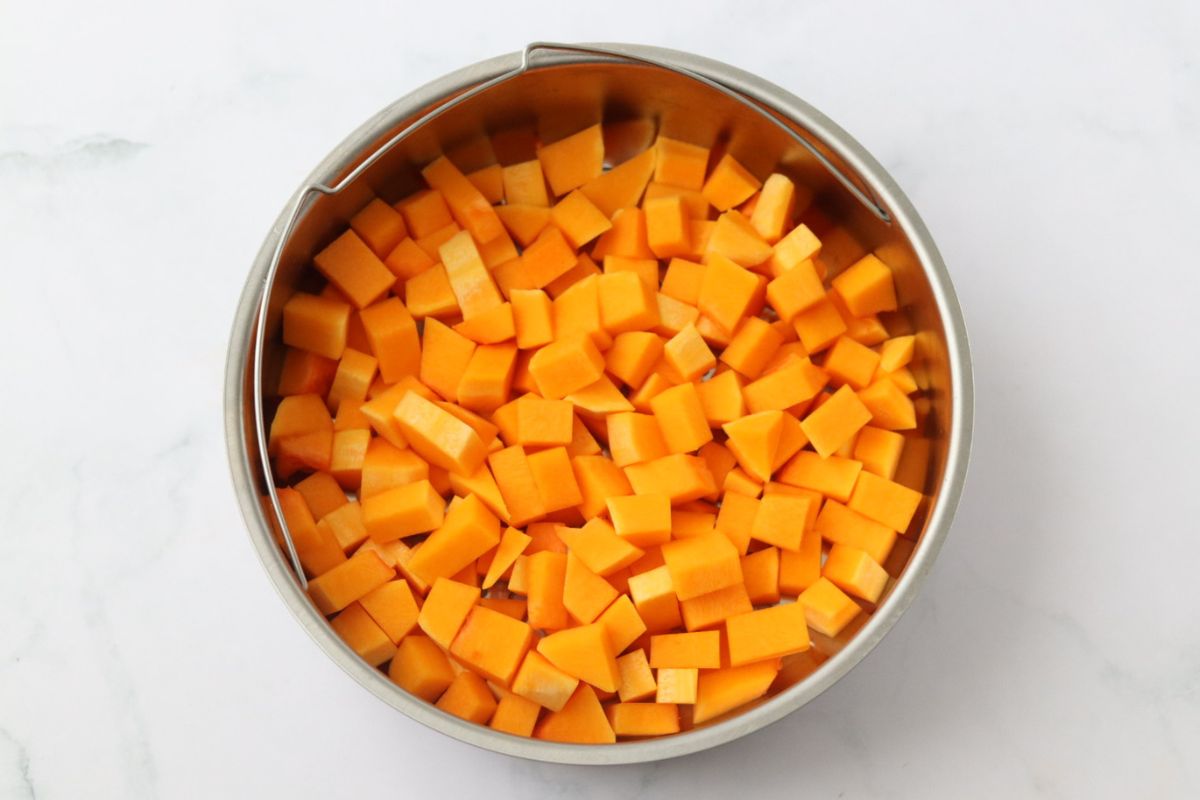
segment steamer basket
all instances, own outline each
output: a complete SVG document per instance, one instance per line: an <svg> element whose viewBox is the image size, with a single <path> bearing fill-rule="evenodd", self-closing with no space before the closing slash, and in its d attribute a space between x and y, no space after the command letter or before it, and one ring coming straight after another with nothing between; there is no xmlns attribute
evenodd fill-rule
<svg viewBox="0 0 1200 800"><path fill-rule="evenodd" d="M236 315L227 362L225 409L227 444L236 492L254 545L271 580L299 622L329 657L377 697L424 725L465 742L497 752L551 762L587 764L633 763L674 757L716 746L773 723L826 690L870 651L911 603L948 533L965 477L972 425L971 371L965 327L949 276L928 231L895 182L861 146L817 110L778 87L730 66L686 53L642 46L534 44L519 52L487 60L445 76L396 101L349 135L313 172L273 225L252 267ZM550 142L596 122L605 122L607 157L618 163L664 134L729 151L759 177L780 170L814 192L814 204L834 225L824 236L823 255L833 275L866 252L875 252L894 269L901 310L883 319L890 333L915 333L918 351L911 367L923 391L917 402L918 428L909 433L897 479L928 497L887 565L894 576L877 609L832 640L815 634L811 653L789 658L767 697L726 717L669 737L607 745L567 745L511 736L457 719L406 693L346 647L307 598L280 516L265 454L263 417L269 418L283 351L280 332L281 306L292 293L312 281L311 257L347 225L349 217L374 194L394 202L420 187L419 167L447 152L465 172L493 162L487 138L496 135L496 155L503 164L531 158L534 136Z"/></svg>

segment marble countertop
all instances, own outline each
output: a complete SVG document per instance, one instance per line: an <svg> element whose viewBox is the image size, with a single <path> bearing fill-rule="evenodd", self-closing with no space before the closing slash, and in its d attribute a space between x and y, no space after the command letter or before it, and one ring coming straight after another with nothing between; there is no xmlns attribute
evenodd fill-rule
<svg viewBox="0 0 1200 800"><path fill-rule="evenodd" d="M1193 228L1200 217L1200 10L1191 2L1053 4L711 3L687 13L614 0L580 9L517 1L474 8L448 23L439 4L215 2L183 6L114 0L101 6L49 2L7 6L0 29L0 323L4 395L0 432L0 797L366 797L400 793L538 797L732 796L752 785L757 796L931 797L1194 797L1200 794L1200 644L1196 566L1200 561L1199 274ZM876 154L920 209L950 266L972 335L977 404L974 459L955 528L923 593L875 653L827 693L777 725L714 751L630 769L536 765L476 750L423 729L364 692L313 646L270 587L250 547L228 478L221 410L225 347L237 296L265 231L297 182L347 132L395 97L465 63L515 49L529 39L649 41L712 56L760 74L816 104Z"/></svg>

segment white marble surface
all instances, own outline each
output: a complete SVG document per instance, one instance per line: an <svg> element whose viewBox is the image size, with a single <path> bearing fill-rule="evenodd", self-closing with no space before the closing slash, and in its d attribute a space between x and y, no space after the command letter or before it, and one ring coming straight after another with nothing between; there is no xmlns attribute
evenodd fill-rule
<svg viewBox="0 0 1200 800"><path fill-rule="evenodd" d="M4 415L0 416L0 796L7 798L440 796L603 797L740 795L882 797L1194 797L1200 794L1200 636L1195 569L1200 562L1198 276L1195 226L1200 214L1200 8L1193 2L1045 4L725 2L667 14L646 3L457 5L404 3L112 3L0 4L0 331ZM875 152L924 214L952 270L971 331L977 390L976 453L955 529L922 596L872 656L825 695L778 725L713 752L644 767L588 769L537 765L477 751L420 728L362 691L312 645L271 590L250 548L228 479L221 421L223 359L234 305L261 237L299 178L353 127L394 97L461 64L516 48L530 39L648 41L706 54L761 74L814 102Z"/></svg>

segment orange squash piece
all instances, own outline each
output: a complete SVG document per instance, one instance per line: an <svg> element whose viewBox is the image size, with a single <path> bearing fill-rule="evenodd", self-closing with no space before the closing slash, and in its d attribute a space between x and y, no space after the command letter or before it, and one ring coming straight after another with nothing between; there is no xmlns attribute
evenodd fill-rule
<svg viewBox="0 0 1200 800"><path fill-rule="evenodd" d="M343 641L371 666L378 666L393 657L396 647L386 634L358 603L353 603L330 621L330 625Z"/></svg>
<svg viewBox="0 0 1200 800"><path fill-rule="evenodd" d="M609 447L613 463L620 467L657 459L667 454L666 445L662 436L659 424L654 416L629 412L622 412L609 415L606 422Z"/></svg>
<svg viewBox="0 0 1200 800"><path fill-rule="evenodd" d="M694 384L682 383L660 393L650 401L651 409L659 424L668 453L686 453L695 451L713 438Z"/></svg>
<svg viewBox="0 0 1200 800"><path fill-rule="evenodd" d="M477 605L471 609L449 648L452 655L490 680L506 687L510 684L532 643L534 637L532 628L527 624L496 611Z"/></svg>
<svg viewBox="0 0 1200 800"><path fill-rule="evenodd" d="M620 271L605 273L598 278L598 285L600 316L604 328L612 335L632 331L646 331L658 326L660 317L655 288L647 284L635 272Z"/></svg>
<svg viewBox="0 0 1200 800"><path fill-rule="evenodd" d="M633 495L629 496L609 498L607 502L608 511L616 535L638 548L645 548L666 543L671 537L671 508L669 498L664 495Z"/></svg>
<svg viewBox="0 0 1200 800"><path fill-rule="evenodd" d="M608 458L598 455L573 456L572 467L583 498L579 510L586 520L604 512L608 498L634 494L633 490L625 473Z"/></svg>
<svg viewBox="0 0 1200 800"><path fill-rule="evenodd" d="M288 300L283 309L282 337L284 344L329 359L339 360L345 348L351 309L349 305L341 301L298 292Z"/></svg>
<svg viewBox="0 0 1200 800"><path fill-rule="evenodd" d="M513 289L510 294L517 345L522 350L541 347L554 340L552 305L549 297L540 289Z"/></svg>
<svg viewBox="0 0 1200 800"><path fill-rule="evenodd" d="M532 737L540 711L540 706L533 702L513 693L504 693L500 698L489 724L491 729L517 736Z"/></svg>
<svg viewBox="0 0 1200 800"><path fill-rule="evenodd" d="M863 389L870 383L877 370L880 358L876 352L845 335L837 340L826 355L823 366L830 376L834 385L848 384L855 389Z"/></svg>
<svg viewBox="0 0 1200 800"><path fill-rule="evenodd" d="M436 578L453 576L480 556L498 545L500 539L499 520L476 495L468 495L450 506L441 525L419 547L408 564L408 568L425 582L431 584Z"/></svg>
<svg viewBox="0 0 1200 800"><path fill-rule="evenodd" d="M604 161L604 144L601 126L597 124L552 143L538 147L537 155L546 179L554 195L561 196L582 186L601 175Z"/></svg>
<svg viewBox="0 0 1200 800"><path fill-rule="evenodd" d="M773 547L768 547L742 557L741 564L745 583L744 587L750 602L756 605L772 605L779 602L781 596L779 579L780 573L780 549Z"/></svg>
<svg viewBox="0 0 1200 800"><path fill-rule="evenodd" d="M662 546L663 556L675 593L680 600L687 600L741 582L742 578L738 553L731 543L722 535L714 533L670 542Z"/></svg>
<svg viewBox="0 0 1200 800"><path fill-rule="evenodd" d="M699 670L694 668L663 668L658 670L656 677L657 681L656 702L662 704L672 703L687 704L695 704L697 697Z"/></svg>
<svg viewBox="0 0 1200 800"><path fill-rule="evenodd" d="M376 542L383 543L415 534L429 532L440 526L444 517L445 502L428 481L424 480L404 486L393 488L363 499L363 519L368 533Z"/></svg>
<svg viewBox="0 0 1200 800"><path fill-rule="evenodd" d="M400 643L389 667L389 678L406 691L429 702L435 702L455 680L455 674L445 653L431 640L425 636L409 635Z"/></svg>
<svg viewBox="0 0 1200 800"><path fill-rule="evenodd" d="M643 207L645 218L647 242L652 253L658 258L668 258L691 255L691 234L689 220L682 199L676 195L650 199L645 202Z"/></svg>
<svg viewBox="0 0 1200 800"><path fill-rule="evenodd" d="M879 564L885 563L896 541L896 532L885 525L870 519L834 500L830 499L824 503L813 527L829 542L849 545L863 550Z"/></svg>
<svg viewBox="0 0 1200 800"><path fill-rule="evenodd" d="M655 155L654 182L684 189L700 190L704 183L709 157L709 149L698 145L659 135L653 148Z"/></svg>
<svg viewBox="0 0 1200 800"><path fill-rule="evenodd" d="M680 625L682 621L678 599L675 592L670 571L665 565L629 577L629 594L637 612L650 633L665 632Z"/></svg>
<svg viewBox="0 0 1200 800"><path fill-rule="evenodd" d="M535 160L502 167L502 182L506 201L510 206L516 204L548 208L550 204L540 160Z"/></svg>
<svg viewBox="0 0 1200 800"><path fill-rule="evenodd" d="M894 478L904 448L904 437L900 433L871 426L867 426L860 430L853 451L853 458L862 463L862 469L888 479Z"/></svg>
<svg viewBox="0 0 1200 800"><path fill-rule="evenodd" d="M501 305L502 301L498 290L482 259L469 231L460 231L439 246L438 251L452 290L465 319L469 319Z"/></svg>
<svg viewBox="0 0 1200 800"><path fill-rule="evenodd" d="M457 402L461 407L474 411L488 413L508 401L514 376L517 350L515 343L481 345L476 348L461 377L457 390Z"/></svg>
<svg viewBox="0 0 1200 800"><path fill-rule="evenodd" d="M482 463L486 455L486 446L472 427L435 404L412 391L407 391L396 406L393 415L403 435L417 453L429 463L460 474L470 474Z"/></svg>
<svg viewBox="0 0 1200 800"><path fill-rule="evenodd" d="M739 666L795 653L803 652L809 648L810 644L805 618L805 606L799 603L791 603L758 610L729 618L726 622L730 666Z"/></svg>
<svg viewBox="0 0 1200 800"><path fill-rule="evenodd" d="M429 638L443 648L449 649L455 637L480 598L480 591L477 587L457 582L440 576L433 582L418 615L418 624Z"/></svg>
<svg viewBox="0 0 1200 800"><path fill-rule="evenodd" d="M751 225L766 242L773 244L781 239L791 223L796 203L796 186L790 178L778 173L774 173L768 177L762 185L758 199L750 216Z"/></svg>
<svg viewBox="0 0 1200 800"><path fill-rule="evenodd" d="M535 738L574 744L610 744L615 742L616 738L593 688L582 681L563 709L546 715L537 726L534 733Z"/></svg>
<svg viewBox="0 0 1200 800"><path fill-rule="evenodd" d="M455 220L480 243L490 242L503 232L503 228L492 206L479 190L450 160L443 156L430 163L422 171L422 175L430 187L442 194Z"/></svg>
<svg viewBox="0 0 1200 800"><path fill-rule="evenodd" d="M765 289L761 277L753 274L721 254L713 254L708 261L701 286L698 307L700 311L728 335L732 335L744 317L755 309L761 302Z"/></svg>
<svg viewBox="0 0 1200 800"><path fill-rule="evenodd" d="M414 319L424 319L430 317L442 317L447 318L461 313L457 299L451 286L444 266L439 263L406 281L404 292L407 308Z"/></svg>
<svg viewBox="0 0 1200 800"><path fill-rule="evenodd" d="M612 225L607 215L594 205L583 192L577 190L570 193L556 204L551 210L551 222L561 231L572 248L579 249L610 229Z"/></svg>
<svg viewBox="0 0 1200 800"><path fill-rule="evenodd" d="M408 234L402 215L395 209L378 198L374 198L350 219L349 223L351 228L371 249L379 258L383 258Z"/></svg>
<svg viewBox="0 0 1200 800"><path fill-rule="evenodd" d="M362 597L358 602L394 644L398 644L416 627L419 614L419 610L409 584L403 580L392 580L380 586Z"/></svg>
<svg viewBox="0 0 1200 800"><path fill-rule="evenodd" d="M620 681L618 689L618 696L623 703L627 703L642 700L653 697L657 690L657 685L647 659L644 649L638 649L617 658Z"/></svg>
<svg viewBox="0 0 1200 800"><path fill-rule="evenodd" d="M739 212L731 209L720 216L709 231L704 250L705 261L710 261L714 255L720 255L744 267L755 268L767 261L772 254L772 247L762 239L746 217Z"/></svg>
<svg viewBox="0 0 1200 800"><path fill-rule="evenodd" d="M766 300L776 312L780 319L791 322L801 313L810 309L824 299L826 294L824 286L812 261L806 259L785 270L766 285Z"/></svg>
<svg viewBox="0 0 1200 800"><path fill-rule="evenodd" d="M393 285L395 277L365 242L352 230L347 230L314 257L314 264L319 272L336 287L357 309L365 308L381 298Z"/></svg>
<svg viewBox="0 0 1200 800"><path fill-rule="evenodd" d="M693 712L693 720L695 724L709 721L764 695L779 674L780 662L774 658L746 665L707 671L699 676Z"/></svg>
<svg viewBox="0 0 1200 800"><path fill-rule="evenodd" d="M437 708L476 724L487 724L497 707L497 701L485 681L473 672L464 671L459 673L435 704Z"/></svg>
<svg viewBox="0 0 1200 800"><path fill-rule="evenodd" d="M784 343L784 338L772 325L758 317L746 317L738 327L730 341L720 355L720 361L729 366L745 377L752 380L760 376L766 366Z"/></svg>
<svg viewBox="0 0 1200 800"><path fill-rule="evenodd" d="M866 552L848 545L836 544L831 548L822 570L822 576L846 593L875 604L885 589L889 576L884 568L872 560Z"/></svg>
<svg viewBox="0 0 1200 800"><path fill-rule="evenodd" d="M619 685L619 671L604 627L596 622L558 631L543 638L537 643L537 651L562 671L602 691L615 693Z"/></svg>
<svg viewBox="0 0 1200 800"><path fill-rule="evenodd" d="M728 437L727 445L745 471L760 482L768 481L774 468L775 458L783 426L784 412L777 410L768 410L745 416L723 425L723 429Z"/></svg>
<svg viewBox="0 0 1200 800"><path fill-rule="evenodd" d="M561 711L574 693L580 682L579 678L569 675L555 666L536 650L530 649L525 657L512 683L513 693L552 711Z"/></svg>
<svg viewBox="0 0 1200 800"><path fill-rule="evenodd" d="M560 527L557 532L559 537L571 552L575 554L589 569L602 577L606 577L628 566L636 561L643 555L643 551L617 536L611 525L603 519L593 517L580 529Z"/></svg>
<svg viewBox="0 0 1200 800"><path fill-rule="evenodd" d="M812 504L814 500L810 497L785 494L770 494L764 496L761 500L751 528L752 538L785 550L798 550L805 531L806 520L810 517Z"/></svg>
<svg viewBox="0 0 1200 800"><path fill-rule="evenodd" d="M608 719L616 736L627 736L636 737L666 735L680 732L680 725L677 705L665 703L634 703L620 702L607 707Z"/></svg>
<svg viewBox="0 0 1200 800"><path fill-rule="evenodd" d="M328 615L341 610L392 578L395 574L393 569L385 563L374 552L366 552L356 555L324 572L308 584L308 594L321 613Z"/></svg>
<svg viewBox="0 0 1200 800"><path fill-rule="evenodd" d="M858 393L858 399L870 413L870 422L876 427L888 430L911 430L917 427L915 405L904 393L890 377L882 377Z"/></svg>
<svg viewBox="0 0 1200 800"><path fill-rule="evenodd" d="M833 498L844 504L848 501L863 468L862 462L833 455L823 458L811 451L799 451L778 474L778 481L803 488L810 489Z"/></svg>
<svg viewBox="0 0 1200 800"><path fill-rule="evenodd" d="M654 635L650 637L650 664L653 669L668 668L718 668L720 664L720 631L713 630L684 633Z"/></svg>
<svg viewBox="0 0 1200 800"><path fill-rule="evenodd" d="M564 553L541 551L529 554L527 563L528 577L528 619L531 626L543 630L559 630L568 626L568 616L563 601L567 557Z"/></svg>
<svg viewBox="0 0 1200 800"><path fill-rule="evenodd" d="M832 286L852 314L858 318L884 311L895 311L898 305L891 269L875 255L868 254L853 264L832 280Z"/></svg>
<svg viewBox="0 0 1200 800"><path fill-rule="evenodd" d="M871 413L849 386L843 386L816 410L800 421L802 429L820 457L828 457L834 453L872 419Z"/></svg>
<svg viewBox="0 0 1200 800"><path fill-rule="evenodd" d="M797 605L803 606L808 627L826 636L835 637L861 612L861 608L846 594L825 577L821 577L799 595Z"/></svg>
<svg viewBox="0 0 1200 800"><path fill-rule="evenodd" d="M708 176L702 189L702 193L707 200L720 211L724 211L741 203L750 197L761 186L761 182L756 178L731 155L726 153Z"/></svg>
<svg viewBox="0 0 1200 800"><path fill-rule="evenodd" d="M645 214L641 208L622 208L612 215L612 227L598 239L592 249L592 258L601 261L611 256L639 259L655 258L649 247L646 230Z"/></svg>
<svg viewBox="0 0 1200 800"><path fill-rule="evenodd" d="M359 494L360 500L393 488L429 478L429 464L410 449L401 450L382 438L374 438L369 442L362 466L362 479Z"/></svg>
<svg viewBox="0 0 1200 800"><path fill-rule="evenodd" d="M424 322L423 341L424 346L420 353L419 377L421 381L447 400L454 400L457 396L459 383L476 348L475 343L436 319L429 319Z"/></svg>
<svg viewBox="0 0 1200 800"><path fill-rule="evenodd" d="M600 615L618 596L618 592L612 585L589 569L574 553L568 551L563 593L563 605L574 620L581 624L593 623Z"/></svg>
<svg viewBox="0 0 1200 800"><path fill-rule="evenodd" d="M628 593L622 593L597 617L596 622L604 627L613 653L620 653L624 651L647 631L647 626Z"/></svg>
<svg viewBox="0 0 1200 800"><path fill-rule="evenodd" d="M528 466L541 499L542 506L547 514L575 508L582 500L582 494L572 472L570 457L565 447L553 447L528 454L527 459Z"/></svg>
<svg viewBox="0 0 1200 800"><path fill-rule="evenodd" d="M298 557L304 570L311 575L320 575L326 573L347 560L342 548L331 530L318 528L302 495L293 488L280 488L277 493L281 510Z"/></svg>
<svg viewBox="0 0 1200 800"><path fill-rule="evenodd" d="M848 508L895 531L902 532L906 531L923 497L921 493L886 478L870 473L863 473L859 477L847 504Z"/></svg>
<svg viewBox="0 0 1200 800"><path fill-rule="evenodd" d="M583 184L580 190L602 213L607 218L611 218L618 210L635 206L640 199L655 168L655 154L652 149L647 150Z"/></svg>
<svg viewBox="0 0 1200 800"><path fill-rule="evenodd" d="M792 318L792 324L800 341L808 353L817 353L826 348L847 332L847 325L828 293L826 296Z"/></svg>

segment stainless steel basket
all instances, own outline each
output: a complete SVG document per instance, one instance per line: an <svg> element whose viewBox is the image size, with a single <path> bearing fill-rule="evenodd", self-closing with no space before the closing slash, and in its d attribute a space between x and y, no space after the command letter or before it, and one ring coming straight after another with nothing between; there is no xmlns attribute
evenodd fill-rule
<svg viewBox="0 0 1200 800"><path fill-rule="evenodd" d="M680 756L727 742L772 723L814 698L847 672L876 645L912 601L948 533L965 478L972 424L971 370L964 323L949 277L928 231L895 182L861 146L817 110L778 87L735 68L687 53L637 45L573 45L534 43L519 52L483 61L441 78L394 102L352 133L318 165L275 222L255 260L238 307L228 354L225 400L227 446L236 490L253 542L269 576L293 614L326 654L369 691L422 724L471 744L507 754L553 762L591 764L631 763ZM923 390L918 406L919 427L908 438L897 478L928 497L889 565L899 575L873 612L832 640L817 639L813 657L792 660L763 699L734 715L669 737L607 745L569 745L511 736L460 720L405 692L345 646L307 597L281 516L265 453L265 416L282 362L281 305L303 282L313 254L344 228L350 216L373 195L396 200L420 186L418 168L446 151L466 170L486 166L481 140L499 132L532 133L548 142L599 121L606 122L606 151L616 162L648 145L657 133L724 148L758 175L781 170L814 192L814 205L834 224L823 252L833 271L871 250L893 267L902 309L885 320L890 333L913 332L918 345L912 369Z"/></svg>

